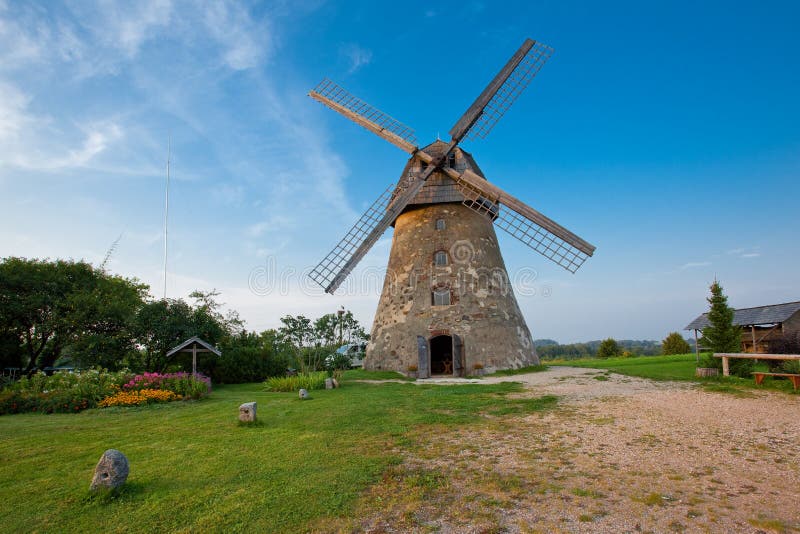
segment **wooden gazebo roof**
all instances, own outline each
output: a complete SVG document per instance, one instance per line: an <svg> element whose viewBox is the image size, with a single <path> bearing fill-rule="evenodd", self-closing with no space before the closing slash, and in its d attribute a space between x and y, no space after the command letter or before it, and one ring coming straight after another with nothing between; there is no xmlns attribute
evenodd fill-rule
<svg viewBox="0 0 800 534"><path fill-rule="evenodd" d="M167 354L167 356L171 356L179 352L193 352L193 349L196 349L196 352L211 352L220 357L221 353L216 347L196 336L195 336L188 339L179 345L170 350Z"/></svg>
<svg viewBox="0 0 800 534"><path fill-rule="evenodd" d="M739 309L734 310L733 324L737 326L755 326L781 323L785 321L800 310L800 300L795 302ZM684 330L701 330L709 325L708 314L706 313L699 316L686 326Z"/></svg>

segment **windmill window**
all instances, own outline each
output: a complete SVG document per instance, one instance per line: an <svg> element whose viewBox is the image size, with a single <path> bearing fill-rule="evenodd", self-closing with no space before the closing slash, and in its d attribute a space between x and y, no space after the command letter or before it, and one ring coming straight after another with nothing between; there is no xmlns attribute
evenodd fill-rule
<svg viewBox="0 0 800 534"><path fill-rule="evenodd" d="M432 293L432 306L446 306L451 304L451 294L449 288L440 288L438 289L434 289Z"/></svg>
<svg viewBox="0 0 800 534"><path fill-rule="evenodd" d="M447 157L447 166L454 168L455 166L456 157L454 153L450 153Z"/></svg>
<svg viewBox="0 0 800 534"><path fill-rule="evenodd" d="M446 227L445 220L443 219L437 219L435 225L435 229L438 230L444 230Z"/></svg>
<svg viewBox="0 0 800 534"><path fill-rule="evenodd" d="M446 251L437 251L434 255L434 265L439 266L444 266L448 264L448 259Z"/></svg>

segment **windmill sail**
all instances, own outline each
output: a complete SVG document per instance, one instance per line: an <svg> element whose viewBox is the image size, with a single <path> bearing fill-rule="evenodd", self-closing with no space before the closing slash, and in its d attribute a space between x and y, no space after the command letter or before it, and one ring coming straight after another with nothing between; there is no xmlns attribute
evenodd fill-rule
<svg viewBox="0 0 800 534"><path fill-rule="evenodd" d="M453 140L457 142L465 137L474 138L485 138L494 126L515 101L535 76L553 52L552 47L527 39L459 120L449 132Z"/></svg>
<svg viewBox="0 0 800 534"><path fill-rule="evenodd" d="M444 170L454 180L464 198L464 205L493 219L497 226L555 263L573 273L594 253L595 247L562 226L521 201L468 170L461 174L448 168Z"/></svg>
<svg viewBox="0 0 800 534"><path fill-rule="evenodd" d="M404 183L405 189L400 195L396 195L396 186L391 186L375 201L331 252L314 268L309 276L329 293L333 294L354 268L419 191L436 167L429 165L424 173Z"/></svg>
<svg viewBox="0 0 800 534"><path fill-rule="evenodd" d="M412 129L349 93L328 79L324 80L309 93L311 97L419 159L426 164L423 171L400 184L399 188L389 187L367 210L345 236L311 273L310 277L329 293L333 293L421 189L434 171L440 171L452 178L463 195L465 205L491 218L495 224L541 254L571 272L575 272L587 258L594 253L595 247L552 220L468 170L461 173L449 167L448 158L460 141L466 137L485 137L535 76L553 52L549 46L527 39L449 132L452 138L440 155L435 157L418 149L416 137Z"/></svg>
<svg viewBox="0 0 800 534"><path fill-rule="evenodd" d="M354 122L367 129L405 151L412 154L417 150L417 142L414 130L349 93L342 88L326 78L309 93L311 97L343 115Z"/></svg>

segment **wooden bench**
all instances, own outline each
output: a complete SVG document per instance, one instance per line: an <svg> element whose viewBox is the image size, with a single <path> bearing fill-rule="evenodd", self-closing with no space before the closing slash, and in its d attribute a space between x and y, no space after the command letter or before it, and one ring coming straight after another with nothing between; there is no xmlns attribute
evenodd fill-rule
<svg viewBox="0 0 800 534"><path fill-rule="evenodd" d="M795 391L800 387L800 374L786 373L759 372L751 373L754 375L756 385L760 385L763 381L766 376L777 376L788 377L792 383Z"/></svg>

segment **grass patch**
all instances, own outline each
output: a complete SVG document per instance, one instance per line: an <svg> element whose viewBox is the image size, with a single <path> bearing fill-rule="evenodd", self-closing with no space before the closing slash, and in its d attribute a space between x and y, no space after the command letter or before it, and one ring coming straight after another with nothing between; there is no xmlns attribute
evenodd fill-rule
<svg viewBox="0 0 800 534"><path fill-rule="evenodd" d="M302 389L310 390L323 389L325 386L325 381L328 376L326 372L322 371L302 374L298 374L294 376L272 377L267 379L264 383L265 390L275 392L296 392Z"/></svg>
<svg viewBox="0 0 800 534"><path fill-rule="evenodd" d="M695 372L697 365L695 354L656 356L644 356L624 358L612 358L606 359L590 358L571 360L554 360L548 361L548 365L559 366L566 366L597 369L602 369L622 375L659 380L693 381L703 384L707 391L731 394L744 397L750 395L746 390L763 388L797 394L788 380L771 380L768 376L762 385L756 387L753 378L726 377L722 376L704 378L696 377ZM767 370L766 364L758 364L754 370ZM592 377L597 380L604 381L603 375Z"/></svg>
<svg viewBox="0 0 800 534"><path fill-rule="evenodd" d="M250 532L309 531L329 518L350 516L357 499L399 461L398 447L415 445L414 436L453 428L495 424L484 416L500 407L512 414L555 405L555 399L538 403L511 395L523 391L519 384L439 386L412 386L404 383L370 384L345 382L340 389L315 391L314 402L301 402L294 393L265 393L262 384L220 386L203 401L170 403L131 409L88 410L77 414L19 414L0 417L0 522L5 532L92 531L120 531L132 528L143 531L223 531ZM131 462L127 486L112 498L87 498L89 484L96 461L108 447L123 451ZM414 472L409 482L425 492L448 483L438 473ZM239 425L238 405L250 401L258 402L259 425Z"/></svg>
<svg viewBox="0 0 800 534"><path fill-rule="evenodd" d="M642 503L648 506L665 506L667 499L664 498L664 496L658 493L649 493L651 494L641 497L633 497L634 501Z"/></svg>
<svg viewBox="0 0 800 534"><path fill-rule="evenodd" d="M587 368L604 369L623 375L662 380L695 380L696 359L692 353L687 355L651 356L601 359L597 358L574 360L554 360L547 363L551 365L561 365ZM602 380L602 378L595 377L595 379Z"/></svg>
<svg viewBox="0 0 800 534"><path fill-rule="evenodd" d="M343 380L413 380L398 372L392 371L373 371L361 369L352 369L344 371Z"/></svg>
<svg viewBox="0 0 800 534"><path fill-rule="evenodd" d="M536 398L523 398L515 399L511 402L501 404L488 410L488 414L497 416L504 415L530 413L554 408L558 401L558 397L554 395L546 395Z"/></svg>
<svg viewBox="0 0 800 534"><path fill-rule="evenodd" d="M516 369L500 370L485 376L512 376L522 374L526 374L546 371L549 367L546 365L532 365Z"/></svg>
<svg viewBox="0 0 800 534"><path fill-rule="evenodd" d="M761 515L757 518L748 519L748 522L754 527L780 533L787 533L793 531L794 529L784 522L780 520L767 518L767 517Z"/></svg>

